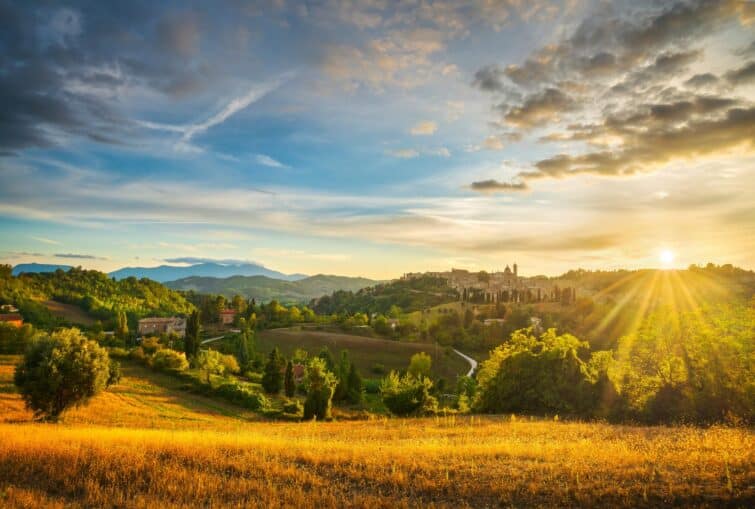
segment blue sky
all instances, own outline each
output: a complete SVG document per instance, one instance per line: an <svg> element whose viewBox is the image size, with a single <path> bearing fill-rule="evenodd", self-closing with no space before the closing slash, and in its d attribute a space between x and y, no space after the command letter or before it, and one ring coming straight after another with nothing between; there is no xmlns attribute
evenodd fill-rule
<svg viewBox="0 0 755 509"><path fill-rule="evenodd" d="M0 263L53 262L109 270L128 265L153 266L178 257L256 261L283 272L330 273L388 278L410 271L464 268L494 270L516 261L524 274L555 273L575 268L659 267L659 252L673 251L675 267L709 261L754 267L755 55L753 4L732 1L626 2L557 1L275 2L0 2Z"/></svg>

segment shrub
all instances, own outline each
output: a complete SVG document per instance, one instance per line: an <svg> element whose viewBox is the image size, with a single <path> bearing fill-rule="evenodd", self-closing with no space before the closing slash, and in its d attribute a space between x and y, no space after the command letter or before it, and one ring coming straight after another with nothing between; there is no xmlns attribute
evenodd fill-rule
<svg viewBox="0 0 755 509"><path fill-rule="evenodd" d="M307 368L305 376L305 382L307 395L304 406L304 420L314 419L323 420L330 418L331 404L333 395L337 381L335 375L326 369L326 363L322 358L316 357L311 360Z"/></svg>
<svg viewBox="0 0 755 509"><path fill-rule="evenodd" d="M147 356L142 348L143 347L136 347L129 352L129 357L134 360L145 364L147 360Z"/></svg>
<svg viewBox="0 0 755 509"><path fill-rule="evenodd" d="M291 400L284 403L283 408L284 413L298 415L302 415L303 411L303 406L299 400Z"/></svg>
<svg viewBox="0 0 755 509"><path fill-rule="evenodd" d="M252 391L236 383L230 382L221 385L213 390L213 394L221 397L226 400L250 410L259 410L269 407L269 401L261 394Z"/></svg>
<svg viewBox="0 0 755 509"><path fill-rule="evenodd" d="M425 377L417 377L407 374L402 377L393 370L382 382L380 386L383 401L388 409L394 414L400 416L431 414L437 410L437 400L430 393L433 384L431 380Z"/></svg>
<svg viewBox="0 0 755 509"><path fill-rule="evenodd" d="M223 355L220 360L220 361L223 366L226 373L237 374L240 372L240 367L238 362L235 356L231 355Z"/></svg>
<svg viewBox="0 0 755 509"><path fill-rule="evenodd" d="M111 366L107 351L96 343L83 336L78 329L64 329L55 332L51 335L40 336L31 344L15 372L14 381L18 387L27 406L34 411L36 416L56 420L64 410L72 406L84 404L92 397L106 388L111 377Z"/></svg>
<svg viewBox="0 0 755 509"><path fill-rule="evenodd" d="M21 327L17 327L8 323L0 322L0 354L20 354L24 352L34 335L33 327L29 324L25 324Z"/></svg>
<svg viewBox="0 0 755 509"><path fill-rule="evenodd" d="M367 379L363 381L364 388L366 393L371 394L380 394L380 389L381 381L373 379Z"/></svg>
<svg viewBox="0 0 755 509"><path fill-rule="evenodd" d="M428 377L430 376L432 360L428 354L424 352L415 353L411 358L407 373L415 377Z"/></svg>
<svg viewBox="0 0 755 509"><path fill-rule="evenodd" d="M151 355L157 352L157 351L163 347L160 343L159 338L155 337L147 337L142 340L141 345L142 349L146 355Z"/></svg>
<svg viewBox="0 0 755 509"><path fill-rule="evenodd" d="M112 358L127 358L129 355L129 351L124 348L120 347L114 347L108 349L109 356Z"/></svg>
<svg viewBox="0 0 755 509"><path fill-rule="evenodd" d="M477 411L496 413L521 412L535 414L592 414L597 402L596 375L578 355L578 350L587 349L588 345L570 334L557 335L555 329L550 329L538 337L531 335L530 329L516 331L511 336L510 341L493 350L489 359L482 363L478 376L479 388L474 406Z"/></svg>
<svg viewBox="0 0 755 509"><path fill-rule="evenodd" d="M155 352L151 359L151 363L154 368L162 371L175 372L183 371L189 368L189 364L184 353L169 349L160 349Z"/></svg>

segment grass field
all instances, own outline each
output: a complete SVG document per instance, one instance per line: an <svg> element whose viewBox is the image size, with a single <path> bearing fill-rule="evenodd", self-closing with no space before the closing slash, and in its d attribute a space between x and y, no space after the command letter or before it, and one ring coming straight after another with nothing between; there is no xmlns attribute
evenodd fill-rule
<svg viewBox="0 0 755 509"><path fill-rule="evenodd" d="M172 379L129 366L121 383L83 407L66 414L61 424L34 424L11 385L13 357L0 358L0 508L67 507L116 507L139 508L190 507L443 507L560 506L647 507L657 506L750 507L755 502L754 433L747 428L639 427L529 420L525 418L464 416L401 420L381 418L367 421L320 423L250 422L255 417L215 401L185 393L171 386Z"/></svg>
<svg viewBox="0 0 755 509"><path fill-rule="evenodd" d="M60 317L72 324L90 326L94 324L95 320L83 310L76 306L59 302L52 300L48 300L43 303L53 315Z"/></svg>
<svg viewBox="0 0 755 509"><path fill-rule="evenodd" d="M376 363L382 364L386 370L406 370L412 355L419 352L425 352L432 356L433 371L436 375L445 378L450 382L454 382L458 375L466 374L469 369L467 362L453 352L448 353L444 348L429 344L412 343L365 337L339 333L292 329L264 330L257 335L257 347L264 352L268 352L276 346L288 357L297 348L301 348L315 356L323 346L327 346L336 360L341 350L348 349L350 357L365 378L380 376L373 374L372 369Z"/></svg>

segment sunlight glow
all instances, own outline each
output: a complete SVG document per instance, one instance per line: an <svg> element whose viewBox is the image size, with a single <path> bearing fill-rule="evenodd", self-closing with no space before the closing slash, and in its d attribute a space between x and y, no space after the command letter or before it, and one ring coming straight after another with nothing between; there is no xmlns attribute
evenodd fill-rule
<svg viewBox="0 0 755 509"><path fill-rule="evenodd" d="M670 267L674 261L675 257L674 253L667 249L665 249L660 252L659 258L661 263L663 267Z"/></svg>

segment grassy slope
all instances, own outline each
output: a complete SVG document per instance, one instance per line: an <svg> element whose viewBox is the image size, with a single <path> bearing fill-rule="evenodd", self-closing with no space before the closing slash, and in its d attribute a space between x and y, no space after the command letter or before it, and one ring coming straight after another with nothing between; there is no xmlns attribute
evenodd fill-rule
<svg viewBox="0 0 755 509"><path fill-rule="evenodd" d="M323 275L318 275L295 281L287 281L261 276L235 276L227 278L197 277L190 277L166 283L169 288L180 290L191 290L200 293L222 294L229 298L237 294L250 298L265 301L276 299L282 302L308 302L312 299L340 290L355 291L377 283L371 279Z"/></svg>
<svg viewBox="0 0 755 509"><path fill-rule="evenodd" d="M520 420L498 417L469 417L298 424L247 422L213 402L166 387L166 380L144 370L128 368L123 382L109 393L96 397L90 406L67 414L62 425L31 424L9 382L13 357L0 357L0 458L0 506L7 507L291 507L394 507L411 506L464 507L523 506L749 506L755 499L752 430L719 428L653 428Z"/></svg>
<svg viewBox="0 0 755 509"><path fill-rule="evenodd" d="M444 348L428 344L409 343L338 333L292 329L264 330L257 335L257 347L262 351L267 352L277 345L282 353L288 357L296 348L301 348L315 356L323 346L327 346L336 360L342 349L348 349L351 359L363 375L368 378L376 376L370 371L375 363L383 364L387 370L403 370L407 368L411 355L424 351L433 357L433 368L436 375L446 378L450 382L454 382L457 376L465 374L469 368L468 364L456 354L447 355Z"/></svg>
<svg viewBox="0 0 755 509"><path fill-rule="evenodd" d="M60 317L74 325L79 325L90 326L95 323L95 319L93 318L81 308L70 304L61 303L53 300L47 300L43 303L52 314Z"/></svg>

